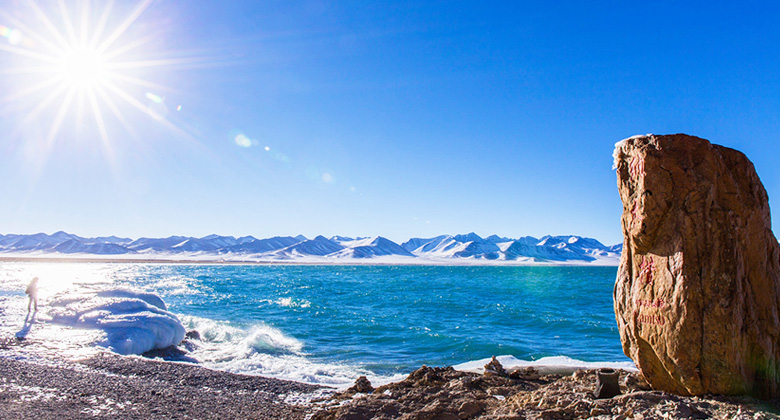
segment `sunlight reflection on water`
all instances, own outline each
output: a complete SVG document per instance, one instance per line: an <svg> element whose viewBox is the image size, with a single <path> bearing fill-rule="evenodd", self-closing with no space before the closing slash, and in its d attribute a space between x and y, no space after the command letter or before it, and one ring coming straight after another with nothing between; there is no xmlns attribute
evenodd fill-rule
<svg viewBox="0 0 780 420"><path fill-rule="evenodd" d="M107 350L89 344L104 340L104 333L98 330L78 329L49 322L51 318L48 313L48 304L56 295L66 292L85 293L108 287L115 283L111 266L70 263L15 263L0 265L0 334L4 338L8 338L15 344L10 350L0 350L0 354L10 357L20 358L49 359L61 358L73 360L91 356ZM24 291L31 278L39 276L39 311L31 314L27 312L28 299ZM26 346L27 342L35 345Z"/></svg>
<svg viewBox="0 0 780 420"><path fill-rule="evenodd" d="M72 263L31 263L27 264L8 264L0 266L0 293L17 293L23 296L25 287L34 276L39 277L39 295L41 300L45 301L52 296L63 291L73 289L77 286L104 284L108 285L114 282L111 276L112 270L104 265L95 265Z"/></svg>

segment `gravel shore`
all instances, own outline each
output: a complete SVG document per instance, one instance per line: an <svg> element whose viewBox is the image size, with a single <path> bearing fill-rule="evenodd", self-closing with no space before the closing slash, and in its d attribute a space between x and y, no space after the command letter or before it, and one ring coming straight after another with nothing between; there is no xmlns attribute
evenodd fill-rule
<svg viewBox="0 0 780 420"><path fill-rule="evenodd" d="M55 366L29 361L0 358L0 420L23 419L163 419L303 419L312 408L306 404L298 405L291 403L300 399L301 395L321 393L325 388L317 386L263 377L232 374L208 369L190 364L166 362L107 354L73 363L59 363Z"/></svg>
<svg viewBox="0 0 780 420"><path fill-rule="evenodd" d="M541 375L530 368L507 373L496 360L485 366L485 374L461 372L450 368L420 368L404 380L374 389L365 378L360 378L353 388L337 393L331 388L264 377L235 374L208 369L194 364L104 353L77 361L28 357L20 346L37 346L33 341L12 339L0 339L0 350L7 351L0 356L0 420L33 419L266 419L358 420L367 419L437 420L612 419L673 419L682 418L759 420L780 418L780 401L763 401L742 397L682 397L651 390L636 372L620 371L620 396L597 400L591 393L596 388L595 371L578 371L573 374Z"/></svg>

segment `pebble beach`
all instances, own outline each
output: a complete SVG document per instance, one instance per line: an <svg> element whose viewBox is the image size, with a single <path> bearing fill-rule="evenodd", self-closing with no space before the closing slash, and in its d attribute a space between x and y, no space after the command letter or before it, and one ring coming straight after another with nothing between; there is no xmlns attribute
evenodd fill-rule
<svg viewBox="0 0 780 420"><path fill-rule="evenodd" d="M303 419L311 409L306 400L321 393L323 387L264 377L235 374L207 369L196 365L106 354L74 362L53 361L49 363L0 358L0 419L151 419ZM16 344L4 339L5 349Z"/></svg>
<svg viewBox="0 0 780 420"><path fill-rule="evenodd" d="M349 420L370 419L495 419L510 420L533 419L662 419L694 418L703 419L777 419L780 406L777 401L762 401L750 398L717 396L683 397L649 389L635 372L620 371L621 394L612 398L598 399L591 395L596 383L594 370L583 370L568 374L541 375L532 369L498 374L492 370L479 373L457 371L451 368L420 368L401 381L374 388L365 381L339 393L330 388L258 376L243 375L211 370L194 364L156 360L133 356L122 356L106 353L75 362L53 360L49 363L0 357L0 418L4 420L21 419L283 419ZM3 338L1 346L6 351L19 346L36 345Z"/></svg>

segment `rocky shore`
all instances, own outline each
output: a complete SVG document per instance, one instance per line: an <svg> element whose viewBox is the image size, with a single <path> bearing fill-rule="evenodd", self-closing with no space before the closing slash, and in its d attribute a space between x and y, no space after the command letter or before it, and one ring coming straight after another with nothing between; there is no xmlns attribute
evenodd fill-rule
<svg viewBox="0 0 780 420"><path fill-rule="evenodd" d="M776 419L780 410L779 401L767 402L745 397L725 397L719 396L683 397L659 391L652 391L637 372L618 371L621 394L610 398L595 399L593 393L597 385L597 372L593 370L581 370L569 375L542 375L531 369L508 372L486 365L486 375L457 371L451 368L422 367L402 381L373 389L365 379L358 380L355 386L344 392L336 394L311 418L318 420L394 419L415 420L454 420L477 419L513 420L536 419L544 420L563 419Z"/></svg>
<svg viewBox="0 0 780 420"><path fill-rule="evenodd" d="M234 374L207 369L191 364L105 354L76 362L43 363L0 356L0 419L151 419L283 419L342 420L378 419L432 420L499 419L663 419L667 418L764 419L780 418L780 401L767 402L746 397L682 397L650 389L636 372L618 371L621 394L612 398L598 399L592 395L596 385L596 370L581 370L573 374L541 375L531 368L507 372L495 362L487 366L484 374L457 371L452 368L421 367L402 381L374 388L364 377L346 391L334 393L332 389L270 378Z"/></svg>

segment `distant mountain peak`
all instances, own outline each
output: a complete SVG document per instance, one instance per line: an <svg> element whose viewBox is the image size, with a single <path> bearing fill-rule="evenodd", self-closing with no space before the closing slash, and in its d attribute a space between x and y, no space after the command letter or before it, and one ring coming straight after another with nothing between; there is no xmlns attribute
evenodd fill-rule
<svg viewBox="0 0 780 420"><path fill-rule="evenodd" d="M584 263L598 261L616 265L622 249L622 244L607 247L595 239L573 235L545 236L539 239L529 236L513 239L492 234L485 239L473 232L453 236L442 235L431 238L412 238L400 245L382 236L352 238L336 235L329 238L319 235L311 240L302 235L258 239L248 235L238 238L213 234L199 238L183 236L170 236L166 238L150 238L142 237L135 240L113 236L93 238L83 238L61 231L50 235L39 233L29 235L11 234L0 234L0 253L45 253L111 255L142 253L146 255L162 254L167 255L174 254L186 257L187 253L201 257L211 255L224 259L234 254L243 260L247 258L294 261L301 258L317 258L334 261L345 259L360 259L384 257L409 258L440 261L475 260L531 262Z"/></svg>
<svg viewBox="0 0 780 420"><path fill-rule="evenodd" d="M458 241L462 242L466 242L473 241L479 242L483 241L483 238L473 232L469 232L471 233L465 234L455 235L453 238Z"/></svg>

